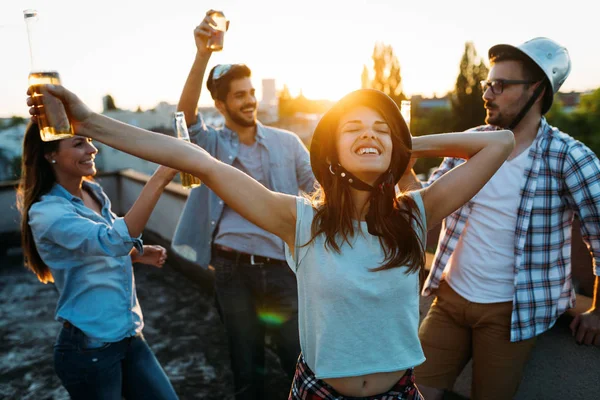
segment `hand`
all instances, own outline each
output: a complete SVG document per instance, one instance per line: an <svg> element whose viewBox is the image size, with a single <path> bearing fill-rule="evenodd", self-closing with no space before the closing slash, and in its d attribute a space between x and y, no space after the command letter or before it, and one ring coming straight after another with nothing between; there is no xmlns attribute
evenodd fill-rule
<svg viewBox="0 0 600 400"><path fill-rule="evenodd" d="M132 263L140 263L157 267L158 268L162 268L167 258L167 253L165 248L161 246L157 245L144 245L143 248L144 249L143 254L137 254L132 257Z"/></svg>
<svg viewBox="0 0 600 400"><path fill-rule="evenodd" d="M73 93L62 86L58 85L41 85L39 89L43 96L53 96L59 99L64 105L70 121L73 125L77 133L93 113L88 106L84 103ZM37 123L37 117L40 112L39 108L34 105L35 103L32 97L33 93L32 87L29 87L27 91L27 105L30 106L29 112L32 116L32 120Z"/></svg>
<svg viewBox="0 0 600 400"><path fill-rule="evenodd" d="M213 13L217 11L212 9L206 12L206 14L203 20L194 30L194 37L198 53L203 54L210 54L213 52L207 46L212 33L217 30L213 27L216 25L214 20L209 16ZM229 27L229 21L227 21L226 31Z"/></svg>
<svg viewBox="0 0 600 400"><path fill-rule="evenodd" d="M160 178L165 184L165 185L169 183L174 177L178 172L177 170L161 165L160 165L154 173L154 175Z"/></svg>
<svg viewBox="0 0 600 400"><path fill-rule="evenodd" d="M574 335L578 344L593 345L600 346L600 310L592 309L576 316L570 325L573 337Z"/></svg>

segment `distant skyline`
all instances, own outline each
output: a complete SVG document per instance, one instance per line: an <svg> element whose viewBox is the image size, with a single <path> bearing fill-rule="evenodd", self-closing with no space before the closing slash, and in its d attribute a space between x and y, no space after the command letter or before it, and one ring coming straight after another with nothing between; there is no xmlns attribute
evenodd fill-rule
<svg viewBox="0 0 600 400"><path fill-rule="evenodd" d="M408 95L441 96L453 89L465 43L472 40L480 56L486 58L488 48L497 43L518 44L536 36L547 36L568 47L573 63L572 72L561 91L585 91L600 87L600 58L596 17L592 10L592 2L583 0L534 2L505 0L500 3L474 0L401 2L392 0L352 0L352 6L342 0L284 2L272 0L226 0L207 2L184 0L156 3L134 0L106 0L102 2L23 0L3 0L0 4L0 52L1 56L0 117L28 116L24 100L30 66L28 41L22 11L29 8L38 9L41 19L52 27L44 37L53 40L49 50L66 87L74 91L95 111L101 111L103 95L112 94L118 107L131 110L152 108L162 101L176 104L195 54L192 30L202 19L207 8L222 9L231 23L223 51L213 54L208 69L218 63L244 62L253 70L253 81L260 100L262 78L276 79L277 90L287 84L293 96L302 91L307 98L335 100L359 86L363 64L370 68L373 45L378 41L392 45L401 65L404 92ZM199 106L212 105L212 100L204 85Z"/></svg>

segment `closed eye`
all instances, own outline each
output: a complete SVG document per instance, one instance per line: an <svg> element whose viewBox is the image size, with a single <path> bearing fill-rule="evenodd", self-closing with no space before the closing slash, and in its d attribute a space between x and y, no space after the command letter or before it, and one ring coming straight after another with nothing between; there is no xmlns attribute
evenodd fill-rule
<svg viewBox="0 0 600 400"><path fill-rule="evenodd" d="M376 121L374 124L374 130L380 133L386 134L390 134L391 132L389 125L384 121Z"/></svg>
<svg viewBox="0 0 600 400"><path fill-rule="evenodd" d="M358 123L354 123L353 122L349 123L346 123L343 127L342 131L345 132L356 132L361 130L362 128L363 130L363 125Z"/></svg>

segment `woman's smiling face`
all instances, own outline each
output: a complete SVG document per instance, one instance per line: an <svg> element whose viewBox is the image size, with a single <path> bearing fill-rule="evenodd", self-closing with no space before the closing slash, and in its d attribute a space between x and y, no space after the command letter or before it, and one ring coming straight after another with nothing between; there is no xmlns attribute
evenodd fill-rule
<svg viewBox="0 0 600 400"><path fill-rule="evenodd" d="M381 114L367 106L357 106L350 109L340 117L336 134L337 140L336 147L339 163L348 171L367 183L372 184L384 173L390 168L393 146L390 127Z"/></svg>

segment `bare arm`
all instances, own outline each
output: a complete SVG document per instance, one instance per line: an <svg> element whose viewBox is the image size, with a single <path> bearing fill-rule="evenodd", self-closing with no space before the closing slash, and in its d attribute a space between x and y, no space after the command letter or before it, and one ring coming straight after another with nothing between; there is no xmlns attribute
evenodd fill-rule
<svg viewBox="0 0 600 400"><path fill-rule="evenodd" d="M416 175L413 169L415 163L417 159L412 157L407 168L404 173L400 180L397 184L398 188L402 191L412 191L417 190L422 188L423 186L421 182Z"/></svg>
<svg viewBox="0 0 600 400"><path fill-rule="evenodd" d="M159 198L167 184L172 180L177 171L166 167L160 166L143 188L139 196L131 208L124 217L124 219L131 237L138 237L142 232L153 210L157 203Z"/></svg>
<svg viewBox="0 0 600 400"><path fill-rule="evenodd" d="M201 54L198 51L181 94L177 108L178 111L182 111L184 112L187 125L192 125L197 122L197 111L198 103L201 92L202 84L205 71L210 57L210 53L206 54Z"/></svg>
<svg viewBox="0 0 600 400"><path fill-rule="evenodd" d="M451 170L421 192L426 210L428 228L434 227L446 217L471 199L487 182L504 162L514 147L514 138L512 132L505 130L500 131L459 133L429 135L413 138L413 157L417 158L426 157L451 157L467 159L467 162Z"/></svg>
<svg viewBox="0 0 600 400"><path fill-rule="evenodd" d="M240 171L217 160L202 148L194 144L132 126L93 112L73 93L61 86L51 85L44 85L41 89L44 96L54 96L63 102L77 134L93 138L114 148L156 163L197 176L234 210L254 224L278 236L292 247L295 243L296 205L296 197L270 191L252 178ZM40 111L35 105L31 96L33 92L30 86L28 93L27 103L30 107L29 111L35 122ZM141 198L137 201L145 201Z"/></svg>
<svg viewBox="0 0 600 400"><path fill-rule="evenodd" d="M288 244L294 245L296 216L296 197L270 191L252 178L239 170L217 160L199 146L170 137L128 125L99 114L92 113L78 129L79 134L91 137L112 147L144 159L182 171L190 173L199 178L234 210L254 224L280 237ZM141 195L139 201L144 201Z"/></svg>

